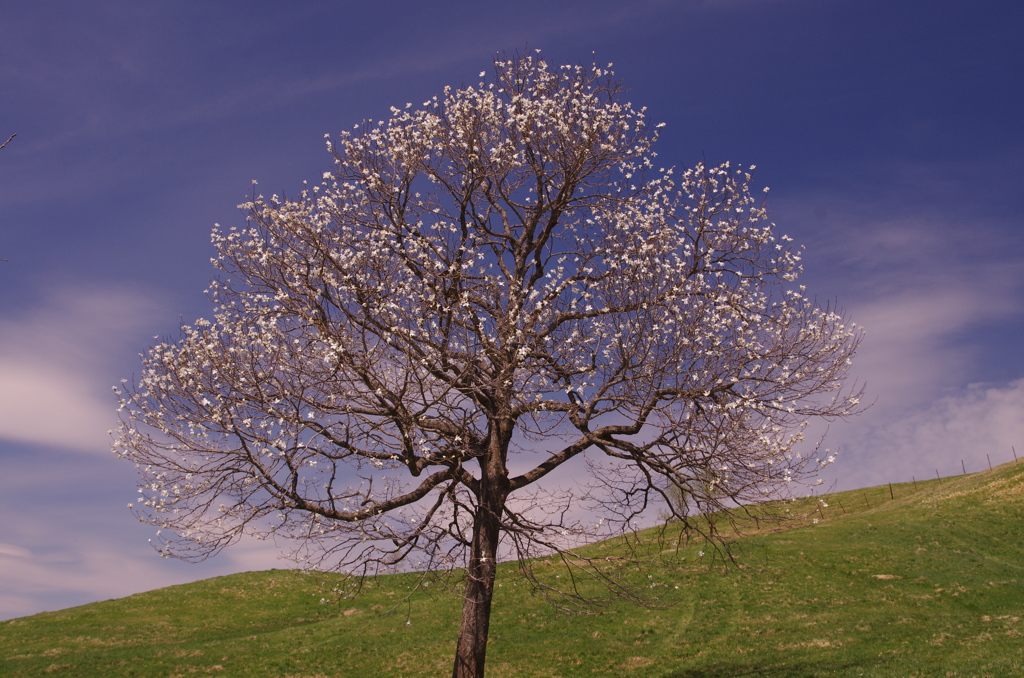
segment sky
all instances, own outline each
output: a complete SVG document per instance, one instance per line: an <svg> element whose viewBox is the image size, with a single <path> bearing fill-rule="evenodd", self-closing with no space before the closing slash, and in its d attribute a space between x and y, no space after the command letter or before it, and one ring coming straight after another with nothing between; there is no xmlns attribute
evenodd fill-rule
<svg viewBox="0 0 1024 678"><path fill-rule="evenodd" d="M754 184L771 188L768 207L778 230L806 246L804 283L819 300L835 304L867 333L853 369L873 405L863 416L830 424L825 445L840 452L829 485L844 489L980 470L1024 454L1024 45L1024 2L928 0L524 0L512 3L448 2L39 1L8 5L0 15L0 141L17 134L0 153L0 298L0 620L234 572L287 566L272 544L243 542L200 565L159 558L148 542L153 529L137 522L125 505L136 497L135 469L109 452L116 405L111 386L138 373L140 351L211 309L203 291L212 276L210 230L244 223L237 207L257 179L262 191L294 194L330 167L324 136L475 79L497 53L540 49L549 63L612 62L634 105L647 107L650 121L667 123L656 149L665 165L730 162L758 165Z"/></svg>

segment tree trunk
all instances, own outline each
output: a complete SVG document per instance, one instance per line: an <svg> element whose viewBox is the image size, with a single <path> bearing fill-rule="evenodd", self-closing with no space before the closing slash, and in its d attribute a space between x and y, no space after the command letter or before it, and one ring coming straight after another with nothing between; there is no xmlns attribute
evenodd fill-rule
<svg viewBox="0 0 1024 678"><path fill-rule="evenodd" d="M460 632L452 678L483 678L494 584L496 572L496 557L500 533L500 517L504 507L505 493L500 491L496 493L489 492L485 489L474 518L474 529L471 556L467 570L467 577Z"/></svg>

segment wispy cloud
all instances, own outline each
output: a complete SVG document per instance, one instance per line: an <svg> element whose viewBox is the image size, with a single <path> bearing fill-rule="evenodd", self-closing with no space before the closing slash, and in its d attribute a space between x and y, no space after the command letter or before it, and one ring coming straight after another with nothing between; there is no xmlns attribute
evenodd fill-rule
<svg viewBox="0 0 1024 678"><path fill-rule="evenodd" d="M854 420L833 425L827 444L844 449L835 471L843 488L926 477L938 468L943 475L959 471L961 458L970 470L981 470L987 452L994 462L1012 460L1010 444L1024 445L1024 374L1006 372L993 383L979 383L999 373L991 364L990 350L1004 341L998 335L1024 313L1024 263L1012 248L1003 247L1007 227L995 219L942 210L941 187L917 184L895 184L871 195L872 203L821 194L783 205L782 215L810 238L808 264L813 292L819 282L867 332L852 372L865 384L872 409ZM912 205L901 203L900 195L936 195L935 201L918 200ZM810 224L825 221L821 229Z"/></svg>
<svg viewBox="0 0 1024 678"><path fill-rule="evenodd" d="M852 432L847 442L856 451L857 463L846 467L852 476L843 478L843 486L858 487L870 478L872 484L888 481L901 482L932 477L937 473L943 476L984 470L990 461L995 465L1013 460L1013 448L1024 459L1024 378L1000 386L977 384L952 392L928 404L900 412L900 417L880 417L876 423Z"/></svg>
<svg viewBox="0 0 1024 678"><path fill-rule="evenodd" d="M277 550L268 544L243 542L216 559L200 566L189 566L160 558L143 544L121 543L109 537L84 540L59 551L36 553L15 545L0 543L0 571L4 572L0 584L0 620L106 599L119 597L203 578L236 572L288 567L288 562L280 560Z"/></svg>
<svg viewBox="0 0 1024 678"><path fill-rule="evenodd" d="M152 317L154 306L152 301L136 293L118 289L61 290L51 294L35 308L22 314L0 320L0 439L93 452L109 449L108 431L115 420L114 401L111 392L113 365L119 360L139 329Z"/></svg>
<svg viewBox="0 0 1024 678"><path fill-rule="evenodd" d="M879 407L901 409L932 400L938 390L970 378L980 346L963 339L968 330L999 320L1020 310L1020 304L1014 297L1014 290L1005 288L990 280L939 279L913 286L908 285L901 291L853 303L851 313L868 331L855 367L855 373L869 383L871 392L875 394Z"/></svg>
<svg viewBox="0 0 1024 678"><path fill-rule="evenodd" d="M213 559L197 564L161 557L146 539L156 540L156 527L140 523L125 505L135 498L136 469L111 454L93 455L42 447L28 449L16 443L0 443L0 512L5 517L0 523L0 619L67 607L239 571L289 567L292 562L280 559L281 550L276 543L246 538Z"/></svg>

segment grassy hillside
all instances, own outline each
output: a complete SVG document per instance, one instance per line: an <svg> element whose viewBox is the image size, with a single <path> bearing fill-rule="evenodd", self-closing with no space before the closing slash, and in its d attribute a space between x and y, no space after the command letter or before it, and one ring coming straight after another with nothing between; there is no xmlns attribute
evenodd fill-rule
<svg viewBox="0 0 1024 678"><path fill-rule="evenodd" d="M741 541L743 568L725 568L694 548L681 552L686 558L656 570L649 584L671 607L652 611L619 601L595 615L567 616L543 602L511 568L499 576L488 661L489 676L650 676L678 678L752 676L1024 676L1024 467L1023 463L968 476L893 486L888 486L829 495L817 519L787 530L748 536ZM290 678L445 675L450 669L460 608L456 594L435 587L412 592L413 576L392 576L370 581L357 599L341 599L330 590L338 581L328 575L273 571L234 575L0 623L0 676L72 675L77 676L286 676Z"/></svg>

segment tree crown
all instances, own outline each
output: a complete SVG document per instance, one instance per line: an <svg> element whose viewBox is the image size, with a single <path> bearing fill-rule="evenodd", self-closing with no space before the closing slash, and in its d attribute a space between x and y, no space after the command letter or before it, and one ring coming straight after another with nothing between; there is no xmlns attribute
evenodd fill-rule
<svg viewBox="0 0 1024 678"><path fill-rule="evenodd" d="M210 285L214 316L182 327L180 337L149 349L138 384L119 388L123 423L114 449L140 467L139 515L176 534L166 544L169 553L205 557L246 532L293 538L300 557L327 559L337 567L397 566L415 553L421 567L464 565L483 514L491 514L505 539L522 557L600 537L658 506L689 526L705 525L693 518L761 500L831 460L798 454L804 423L811 417L840 417L857 411L859 394L843 387L860 336L836 311L813 303L799 284L801 250L773 232L764 204L749 191L752 168L698 165L683 171L655 168L656 133L605 67L551 66L531 55L495 61L493 76L415 106L392 108L389 119L364 123L328 142L334 168L294 199L252 194L245 228L214 229L215 264L226 276ZM581 456L590 481L551 482L551 474Z"/></svg>

